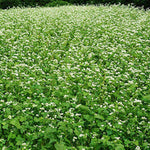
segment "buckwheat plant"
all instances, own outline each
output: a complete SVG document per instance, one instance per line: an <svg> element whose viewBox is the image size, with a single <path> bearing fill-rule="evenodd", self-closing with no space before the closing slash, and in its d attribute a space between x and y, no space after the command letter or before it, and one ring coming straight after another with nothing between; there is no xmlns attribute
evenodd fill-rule
<svg viewBox="0 0 150 150"><path fill-rule="evenodd" d="M100 5L98 6L68 6L49 8L14 8L7 10L0 10L0 149L17 150L17 149L36 150L56 149L57 150L93 150L106 149L114 150L136 149L146 150L150 149L150 108L150 23L150 11L129 6L119 5L106 6Z"/></svg>

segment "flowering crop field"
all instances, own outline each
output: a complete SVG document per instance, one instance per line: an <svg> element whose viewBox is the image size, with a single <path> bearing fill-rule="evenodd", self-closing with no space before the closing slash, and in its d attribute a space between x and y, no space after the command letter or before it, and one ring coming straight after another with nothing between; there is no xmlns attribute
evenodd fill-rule
<svg viewBox="0 0 150 150"><path fill-rule="evenodd" d="M106 150L146 150L150 149L150 50L150 10L146 10L135 8L131 6L116 5L108 6L99 5L101 6L68 6L49 8L15 8L7 10L0 10L0 149L7 150L48 150Z"/></svg>

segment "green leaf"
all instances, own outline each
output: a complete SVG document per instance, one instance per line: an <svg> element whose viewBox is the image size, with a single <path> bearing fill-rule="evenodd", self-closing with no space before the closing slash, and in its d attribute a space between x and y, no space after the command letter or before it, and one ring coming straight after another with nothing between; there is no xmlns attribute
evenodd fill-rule
<svg viewBox="0 0 150 150"><path fill-rule="evenodd" d="M75 108L82 110L80 111L89 112L89 107L82 105L80 105Z"/></svg>
<svg viewBox="0 0 150 150"><path fill-rule="evenodd" d="M62 143L56 143L55 146L56 150L66 150L66 148L64 144Z"/></svg>
<svg viewBox="0 0 150 150"><path fill-rule="evenodd" d="M2 128L4 129L8 129L8 124L4 124Z"/></svg>
<svg viewBox="0 0 150 150"><path fill-rule="evenodd" d="M20 120L22 122L26 121L26 117L22 117L21 115Z"/></svg>
<svg viewBox="0 0 150 150"><path fill-rule="evenodd" d="M34 121L37 122L39 122L39 118L35 117L34 116Z"/></svg>
<svg viewBox="0 0 150 150"><path fill-rule="evenodd" d="M113 131L112 133L112 130L106 130L108 136L109 134L109 136L112 135Z"/></svg>
<svg viewBox="0 0 150 150"><path fill-rule="evenodd" d="M79 130L78 132L78 128L77 130L76 127L74 131L75 135L79 136L81 132Z"/></svg>
<svg viewBox="0 0 150 150"><path fill-rule="evenodd" d="M139 141L135 140L137 141L133 141L133 142L137 147L139 145Z"/></svg>
<svg viewBox="0 0 150 150"><path fill-rule="evenodd" d="M93 116L97 119L104 120L104 117L102 115L96 114Z"/></svg>
<svg viewBox="0 0 150 150"><path fill-rule="evenodd" d="M10 134L8 136L8 140L11 139L15 139L16 138L16 134L13 134L11 131Z"/></svg>
<svg viewBox="0 0 150 150"><path fill-rule="evenodd" d="M115 148L115 150L125 150L124 145L120 144L117 144Z"/></svg>
<svg viewBox="0 0 150 150"><path fill-rule="evenodd" d="M85 150L87 148L84 146L78 146L78 149L81 150Z"/></svg>
<svg viewBox="0 0 150 150"><path fill-rule="evenodd" d="M16 119L14 119L10 121L11 124L15 126L19 129L20 129L20 124L18 120Z"/></svg>
<svg viewBox="0 0 150 150"><path fill-rule="evenodd" d="M143 100L148 103L150 103L150 95L147 95L143 97Z"/></svg>
<svg viewBox="0 0 150 150"><path fill-rule="evenodd" d="M55 133L57 131L56 128L51 128L49 127L46 129L46 133Z"/></svg>
<svg viewBox="0 0 150 150"><path fill-rule="evenodd" d="M16 139L16 143L17 141L16 145L23 145L21 144L25 141L24 140L19 134Z"/></svg>
<svg viewBox="0 0 150 150"><path fill-rule="evenodd" d="M85 117L83 118L90 122L92 122L94 120L92 116L88 115L84 115L83 117Z"/></svg>

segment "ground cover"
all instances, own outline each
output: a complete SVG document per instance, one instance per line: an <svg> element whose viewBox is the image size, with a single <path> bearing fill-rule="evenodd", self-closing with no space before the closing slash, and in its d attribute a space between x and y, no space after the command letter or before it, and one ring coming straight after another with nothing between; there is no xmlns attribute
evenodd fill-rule
<svg viewBox="0 0 150 150"><path fill-rule="evenodd" d="M43 149L55 149L59 150L64 149L91 149L97 150L102 149L109 149L122 150L127 149L146 150L150 149L150 118L149 114L150 86L150 49L149 44L150 30L150 11L140 10L136 8L121 5L105 6L69 6L50 8L21 8L5 10L0 10L0 148L7 149Z"/></svg>

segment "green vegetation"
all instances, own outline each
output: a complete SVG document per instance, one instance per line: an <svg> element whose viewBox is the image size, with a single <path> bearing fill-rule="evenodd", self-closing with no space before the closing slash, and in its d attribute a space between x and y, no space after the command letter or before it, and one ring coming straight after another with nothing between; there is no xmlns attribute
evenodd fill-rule
<svg viewBox="0 0 150 150"><path fill-rule="evenodd" d="M42 150L50 149L51 150L70 150L93 150L122 150L127 149L146 150L150 149L149 133L150 127L150 103L150 49L149 45L150 29L150 11L131 7L117 5L109 6L102 5L98 7L94 6L68 6L48 8L32 8L1 10L0 13L0 149L11 150L23 149Z"/></svg>
<svg viewBox="0 0 150 150"><path fill-rule="evenodd" d="M150 5L149 0L0 0L0 8L4 8L2 9L8 8L20 6L20 7L25 6L30 6L34 7L38 5L39 6L44 6L48 5L50 7L66 5L70 4L74 4L78 5L82 4L86 5L85 4L115 4L131 4L137 6L144 7L146 10L146 8L150 8Z"/></svg>
<svg viewBox="0 0 150 150"><path fill-rule="evenodd" d="M55 0L55 1L48 3L44 6L49 7L62 6L66 6L71 5L71 4L65 1L59 0Z"/></svg>

